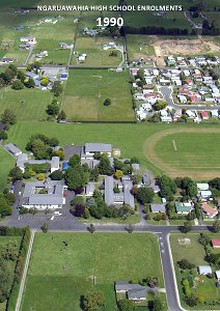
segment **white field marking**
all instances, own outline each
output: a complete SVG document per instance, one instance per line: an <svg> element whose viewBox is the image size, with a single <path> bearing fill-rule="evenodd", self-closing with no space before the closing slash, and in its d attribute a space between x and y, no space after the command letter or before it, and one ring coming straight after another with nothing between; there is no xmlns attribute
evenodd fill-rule
<svg viewBox="0 0 220 311"><path fill-rule="evenodd" d="M177 148L175 140L171 141L173 142L173 145L174 151L177 151Z"/></svg>

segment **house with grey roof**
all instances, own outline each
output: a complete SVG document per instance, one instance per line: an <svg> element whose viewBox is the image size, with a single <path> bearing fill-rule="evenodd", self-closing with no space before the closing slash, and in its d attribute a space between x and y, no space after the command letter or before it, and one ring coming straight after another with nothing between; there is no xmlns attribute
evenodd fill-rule
<svg viewBox="0 0 220 311"><path fill-rule="evenodd" d="M22 171L24 173L26 165L27 164L31 164L36 165L34 164L38 165L47 163L50 164L50 172L52 173L57 170L59 170L59 168L60 158L56 156L52 157L52 159L50 160L39 160L29 159L27 154L23 153L21 153L18 157L17 161L17 165Z"/></svg>
<svg viewBox="0 0 220 311"><path fill-rule="evenodd" d="M127 281L118 281L116 282L115 283L115 289L116 293L124 293L126 294L128 299L133 301L137 303L139 302L146 301L147 299L147 294L148 288L147 286L143 286L139 284L133 284Z"/></svg>
<svg viewBox="0 0 220 311"><path fill-rule="evenodd" d="M64 182L62 181L54 181L44 182L38 181L36 182L26 182L24 190L22 200L22 206L29 209L30 208L36 208L40 210L50 209L54 210L55 209L61 209L63 205L64 203L65 205L65 199L63 195L64 187Z"/></svg>
<svg viewBox="0 0 220 311"><path fill-rule="evenodd" d="M105 179L105 186L104 195L105 201L107 205L117 205L128 204L131 208L135 208L134 197L130 192L133 186L133 184L131 180L122 180L122 182L118 181L114 181L114 180L113 176L106 176ZM120 193L114 193L113 189L115 185L120 189Z"/></svg>
<svg viewBox="0 0 220 311"><path fill-rule="evenodd" d="M6 150L12 154L13 156L18 157L21 153L22 155L22 151L13 144L12 143L8 143L10 144L7 144L4 146Z"/></svg>
<svg viewBox="0 0 220 311"><path fill-rule="evenodd" d="M151 212L154 213L165 213L166 211L166 209L165 204L151 204Z"/></svg>
<svg viewBox="0 0 220 311"><path fill-rule="evenodd" d="M143 287L142 289L132 289L127 292L127 296L129 300L131 300L135 302L139 302L146 301L147 299L147 289Z"/></svg>
<svg viewBox="0 0 220 311"><path fill-rule="evenodd" d="M212 274L212 270L211 266L207 265L201 265L203 266L199 266L198 269L198 273L201 275L205 275Z"/></svg>
<svg viewBox="0 0 220 311"><path fill-rule="evenodd" d="M95 154L95 153L99 153L103 154L103 153L107 154L108 157L111 157L112 153L112 146L111 144L99 143L86 143L84 147L83 146L83 151L81 155L81 159L92 159Z"/></svg>

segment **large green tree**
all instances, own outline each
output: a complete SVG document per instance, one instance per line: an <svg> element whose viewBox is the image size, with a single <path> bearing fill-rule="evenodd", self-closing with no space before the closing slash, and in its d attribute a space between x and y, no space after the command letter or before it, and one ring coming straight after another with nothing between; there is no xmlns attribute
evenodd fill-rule
<svg viewBox="0 0 220 311"><path fill-rule="evenodd" d="M105 301L103 292L99 291L97 291L93 290L93 291L88 292L86 296L84 297L83 302L84 310L87 311L94 311L99 310L103 305L104 307Z"/></svg>

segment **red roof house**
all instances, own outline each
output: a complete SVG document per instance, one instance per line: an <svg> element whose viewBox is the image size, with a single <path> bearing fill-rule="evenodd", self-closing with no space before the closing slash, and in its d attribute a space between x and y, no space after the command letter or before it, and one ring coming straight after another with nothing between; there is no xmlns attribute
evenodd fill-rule
<svg viewBox="0 0 220 311"><path fill-rule="evenodd" d="M220 239L212 239L211 241L213 248L220 248Z"/></svg>
<svg viewBox="0 0 220 311"><path fill-rule="evenodd" d="M209 115L207 111L202 111L201 113L202 119L206 120L209 119Z"/></svg>

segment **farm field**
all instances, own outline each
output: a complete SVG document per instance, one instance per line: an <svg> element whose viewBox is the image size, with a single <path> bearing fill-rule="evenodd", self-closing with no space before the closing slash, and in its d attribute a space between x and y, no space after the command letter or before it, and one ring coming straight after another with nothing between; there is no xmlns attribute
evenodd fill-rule
<svg viewBox="0 0 220 311"><path fill-rule="evenodd" d="M205 253L203 246L198 242L199 234L197 233L189 233L186 235L174 233L170 235L170 240L173 258L174 263L176 270L177 281L179 289L180 296L182 301L182 306L188 309L193 310L201 310L201 308L204 310L219 310L219 306L201 304L191 308L183 302L184 297L181 284L182 278L186 277L186 275L180 273L177 267L177 261L184 259L188 260L189 262L193 264L197 267L200 265L209 265L204 259ZM203 282L194 288L190 288L191 292L197 295L204 297L206 302L219 299L220 295L220 289L216 287L215 282L215 278L208 279L206 276L202 276ZM190 245L181 245L180 240L185 238L190 239ZM219 238L220 236L215 234L205 234L210 238ZM192 278L194 279L198 274L194 271ZM212 267L213 271L216 270ZM219 250L217 250L219 254Z"/></svg>
<svg viewBox="0 0 220 311"><path fill-rule="evenodd" d="M41 120L46 118L46 114L45 110L47 106L51 101L52 95L49 91L43 91L36 89L27 89L27 88L17 91L12 89L9 87L0 90L0 114L2 114L5 109L10 109L14 111L18 120Z"/></svg>
<svg viewBox="0 0 220 311"><path fill-rule="evenodd" d="M111 51L111 50L104 51L103 49L103 45L113 41L112 40L112 38L108 37L78 37L76 40L76 46L75 51L78 53L72 57L72 64L75 65L79 65L79 67L87 66L96 67L103 67L107 66L112 67L116 67L121 63L122 59L122 55L120 51L117 51L117 56L111 56L109 55ZM77 59L77 55L84 54L83 53L87 54L87 56L86 61L82 63L78 63ZM116 43L122 45L122 41L121 40L113 40L114 41L118 42Z"/></svg>
<svg viewBox="0 0 220 311"><path fill-rule="evenodd" d="M22 122L18 121L9 132L9 141L17 144L18 147L25 151L25 146L30 136L37 133L47 134L49 137L56 136L61 146L74 143L75 145L90 142L102 142L110 143L121 149L122 157L128 157L137 156L140 160L142 165L152 170L155 175L166 173L172 177L177 176L190 176L199 180L208 179L219 176L219 157L214 155L219 154L218 143L212 144L212 136L216 131L215 138L218 133L219 129L214 126L210 129L210 125L190 125L186 126L177 124L176 125L160 124L108 124L106 127L106 124L63 124L40 122L34 122L28 121ZM169 157L176 157L175 152L172 146L172 140L168 147L168 151L164 150L166 157L160 154L159 157L155 151L155 147L161 139L169 135L174 135L178 131L189 131L191 134L191 138L188 142L188 154L190 155L193 148L198 159L204 164L204 158L203 153L205 153L203 139L203 134L207 133L209 140L207 137L207 143L209 147L206 151L206 157L207 161L211 161L216 168L210 171L202 167L196 170L188 169L185 165L185 168L173 166L169 164ZM198 132L200 132L200 144L196 153L194 145L198 145ZM199 158L200 148L204 151ZM193 130L196 131L195 139ZM166 162L164 167L164 160L168 161ZM176 143L178 149L178 140ZM211 130L214 132L209 132Z"/></svg>
<svg viewBox="0 0 220 311"><path fill-rule="evenodd" d="M128 48L128 53L129 59L137 58L138 55L142 54L145 56L150 57L155 56L154 49L152 45L151 47L151 36L143 35L128 35L126 36Z"/></svg>
<svg viewBox="0 0 220 311"><path fill-rule="evenodd" d="M220 131L215 129L190 129L188 128L184 130L181 129L176 131L170 130L158 133L149 138L146 143L146 156L156 165L173 177L182 176L189 176L200 179L205 178L210 178L216 174L217 175L220 171L220 167L218 159L218 155L220 150L220 142L219 144Z"/></svg>
<svg viewBox="0 0 220 311"><path fill-rule="evenodd" d="M104 291L106 304L105 310L110 311L117 310L114 291L114 282L117 280L140 279L149 275L155 275L159 278L160 286L164 286L160 261L159 249L156 237L150 234L120 234L116 233L112 234L104 233L100 234L96 233L92 235L87 233L48 233L46 234L38 233L35 238L27 280L21 311L26 311L34 308L36 310L55 310L53 311L64 310L68 311L72 310L77 311L81 310L80 305L80 301L85 294L93 288ZM67 243L68 247L64 247L63 240ZM144 309L138 308L139 311L143 311ZM133 251L131 256L130 248ZM56 255L56 261L53 260Z"/></svg>
<svg viewBox="0 0 220 311"><path fill-rule="evenodd" d="M130 91L129 77L128 72L122 72L118 73L105 70L83 70L71 70L69 77L64 93L62 108L66 113L69 120L76 121L88 121L86 120L99 121L131 121L135 120L134 112L132 106L132 101ZM107 98L110 98L112 103L110 106L104 106L103 103Z"/></svg>

